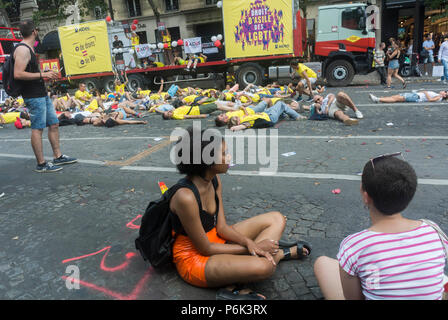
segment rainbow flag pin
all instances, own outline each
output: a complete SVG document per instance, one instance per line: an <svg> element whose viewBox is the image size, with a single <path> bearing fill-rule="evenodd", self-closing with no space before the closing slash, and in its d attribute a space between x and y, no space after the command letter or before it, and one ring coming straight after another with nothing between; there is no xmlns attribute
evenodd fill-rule
<svg viewBox="0 0 448 320"><path fill-rule="evenodd" d="M168 189L168 188L164 182L160 182L159 180L158 184L162 194L164 194Z"/></svg>

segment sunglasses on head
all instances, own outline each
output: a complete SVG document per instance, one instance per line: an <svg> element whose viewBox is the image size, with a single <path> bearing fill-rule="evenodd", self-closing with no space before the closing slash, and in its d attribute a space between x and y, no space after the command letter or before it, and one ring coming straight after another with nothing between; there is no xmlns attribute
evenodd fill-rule
<svg viewBox="0 0 448 320"><path fill-rule="evenodd" d="M394 153L386 154L378 156L374 158L371 158L370 161L372 165L374 171L375 171L374 164L374 162L380 159L384 159L398 156L402 156L402 157L404 161L404 158L401 152L396 152Z"/></svg>

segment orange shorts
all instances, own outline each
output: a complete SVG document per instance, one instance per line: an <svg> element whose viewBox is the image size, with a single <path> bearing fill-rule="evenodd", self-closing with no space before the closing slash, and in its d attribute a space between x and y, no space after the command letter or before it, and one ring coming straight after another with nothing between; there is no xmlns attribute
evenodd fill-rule
<svg viewBox="0 0 448 320"><path fill-rule="evenodd" d="M189 237L179 234L176 239L173 245L173 261L175 264L179 274L184 281L198 287L207 287L207 284L205 276L205 269L207 261L211 257L201 255L196 249ZM216 228L214 228L206 234L210 242L217 243L225 243L226 241L218 236Z"/></svg>

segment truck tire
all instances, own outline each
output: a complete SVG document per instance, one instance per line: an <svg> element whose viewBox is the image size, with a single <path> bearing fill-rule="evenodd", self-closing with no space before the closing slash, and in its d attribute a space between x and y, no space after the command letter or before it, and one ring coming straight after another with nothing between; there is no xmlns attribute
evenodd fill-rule
<svg viewBox="0 0 448 320"><path fill-rule="evenodd" d="M258 86L262 85L264 81L264 72L263 68L259 65L255 63L246 63L238 68L236 78L238 83L241 88L245 88L248 84L254 84Z"/></svg>
<svg viewBox="0 0 448 320"><path fill-rule="evenodd" d="M93 92L96 90L101 90L101 86L99 81L95 78L87 78L81 82L84 82L86 86L86 87L89 92Z"/></svg>
<svg viewBox="0 0 448 320"><path fill-rule="evenodd" d="M114 77L105 77L102 79L102 83L103 87L106 91L106 92L111 93L115 91Z"/></svg>
<svg viewBox="0 0 448 320"><path fill-rule="evenodd" d="M345 86L349 85L352 81L354 77L355 73L354 69L351 63L345 60L337 60L330 63L326 69L326 78L328 85L333 87L338 86Z"/></svg>
<svg viewBox="0 0 448 320"><path fill-rule="evenodd" d="M143 89L145 84L145 80L144 77L138 74L132 74L128 76L128 82L127 87L129 91L133 92L137 90L138 88L142 88Z"/></svg>

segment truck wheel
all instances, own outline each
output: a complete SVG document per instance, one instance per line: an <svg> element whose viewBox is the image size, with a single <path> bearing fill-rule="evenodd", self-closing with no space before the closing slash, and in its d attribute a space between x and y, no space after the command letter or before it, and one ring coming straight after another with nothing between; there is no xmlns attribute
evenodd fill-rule
<svg viewBox="0 0 448 320"><path fill-rule="evenodd" d="M111 93L115 91L114 77L106 77L102 79L103 88L109 93Z"/></svg>
<svg viewBox="0 0 448 320"><path fill-rule="evenodd" d="M86 87L89 92L93 92L96 90L101 90L101 88L98 80L94 78L88 78L83 81L85 83Z"/></svg>
<svg viewBox="0 0 448 320"><path fill-rule="evenodd" d="M355 73L352 64L345 60L337 60L330 63L326 70L326 79L329 85L333 87L336 86L345 86L349 85L352 81Z"/></svg>
<svg viewBox="0 0 448 320"><path fill-rule="evenodd" d="M238 69L237 74L237 81L240 86L240 87L244 88L248 85L250 84L254 84L259 86L263 84L264 76L264 71L262 67L257 64L253 63L248 63L243 65Z"/></svg>
<svg viewBox="0 0 448 320"><path fill-rule="evenodd" d="M145 84L145 78L140 75L136 74L132 74L128 76L128 82L127 87L129 91L133 92L137 90L139 88L143 88Z"/></svg>

